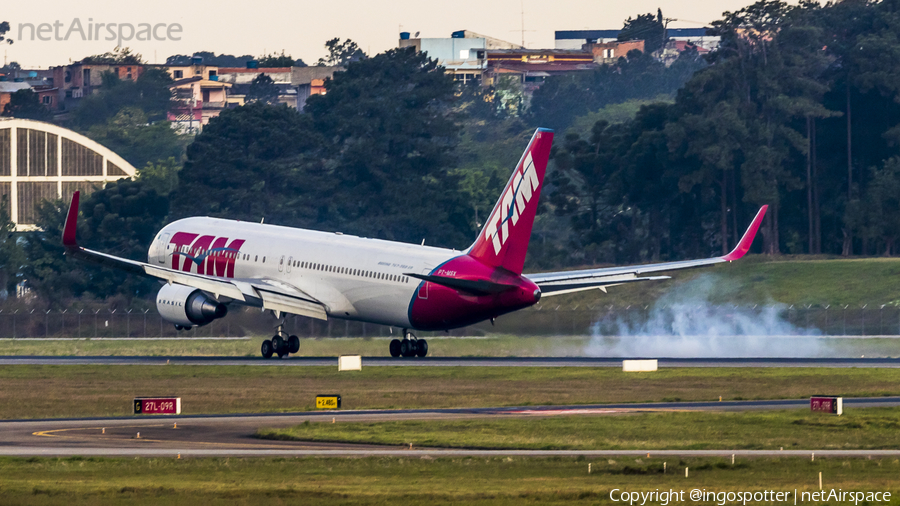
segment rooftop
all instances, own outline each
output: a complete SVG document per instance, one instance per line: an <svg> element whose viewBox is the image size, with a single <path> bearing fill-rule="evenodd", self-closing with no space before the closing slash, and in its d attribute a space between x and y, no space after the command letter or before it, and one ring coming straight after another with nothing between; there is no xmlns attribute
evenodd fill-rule
<svg viewBox="0 0 900 506"><path fill-rule="evenodd" d="M602 29L600 30L564 30L555 32L555 40L576 39L602 39L617 38L622 29ZM669 37L698 37L707 36L707 28L669 28L667 31Z"/></svg>

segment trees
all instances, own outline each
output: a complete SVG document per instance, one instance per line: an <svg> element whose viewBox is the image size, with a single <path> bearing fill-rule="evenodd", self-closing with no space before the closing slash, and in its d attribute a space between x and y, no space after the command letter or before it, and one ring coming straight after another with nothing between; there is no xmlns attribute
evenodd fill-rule
<svg viewBox="0 0 900 506"><path fill-rule="evenodd" d="M72 113L74 122L80 128L87 129L95 125L106 123L124 109L129 107L141 110L146 116L147 121L158 121L165 120L167 111L171 106L172 95L169 86L174 81L164 69L156 68L148 68L134 81L120 79L117 75L107 72L102 75L103 85L100 92L84 97Z"/></svg>
<svg viewBox="0 0 900 506"><path fill-rule="evenodd" d="M68 201L46 201L40 206L38 224L41 231L28 234L23 242L27 261L21 271L38 294L53 306L65 305L70 298L87 295L102 298L118 294L130 299L154 293L158 287L158 282L119 271L76 261L65 257L60 239L68 207ZM168 211L168 200L142 181L122 179L95 191L82 200L78 229L79 240L103 251L115 251L117 255L146 262L148 246L157 232L164 224Z"/></svg>
<svg viewBox="0 0 900 506"><path fill-rule="evenodd" d="M0 43L5 42L8 44L13 44L14 41L6 36L10 29L10 24L6 21L2 21L0 24Z"/></svg>
<svg viewBox="0 0 900 506"><path fill-rule="evenodd" d="M259 68L267 68L290 67L294 66L303 67L307 65L300 59L294 60L291 56L285 54L284 50L279 54L273 53L270 55L264 55L258 59Z"/></svg>
<svg viewBox="0 0 900 506"><path fill-rule="evenodd" d="M145 63L140 53L132 53L131 49L126 47L124 48L117 47L112 51L101 54L88 56L82 59L80 63L87 64L128 64L139 65Z"/></svg>
<svg viewBox="0 0 900 506"><path fill-rule="evenodd" d="M19 274L21 267L25 264L24 254L17 242L17 238L13 232L15 226L10 220L7 208L4 204L0 204L0 299L5 298L6 294L15 293L15 287L19 280Z"/></svg>
<svg viewBox="0 0 900 506"><path fill-rule="evenodd" d="M706 66L695 50L684 51L669 68L648 54L633 50L613 65L604 65L594 71L549 77L540 88L534 92L528 114L534 125L563 130L569 127L576 117L592 113L610 104L615 104L634 99L653 99L661 95L673 94L698 70Z"/></svg>
<svg viewBox="0 0 900 506"><path fill-rule="evenodd" d="M87 136L117 153L134 166L139 168L151 163L172 158L180 160L190 138L179 134L166 122L148 123L147 115L138 107L125 107L105 123L90 127L86 132Z"/></svg>
<svg viewBox="0 0 900 506"><path fill-rule="evenodd" d="M460 133L451 108L455 99L453 81L435 61L410 49L399 49L351 64L326 84L327 94L310 97L304 115L288 108L256 102L224 112L209 123L188 148L187 160L179 175L180 186L172 195L173 217L201 214L272 223L327 229L398 240L458 245L472 239L466 211L459 201L457 176L453 174L453 149Z"/></svg>
<svg viewBox="0 0 900 506"><path fill-rule="evenodd" d="M325 43L325 46L328 51L328 55L319 59L316 66L346 66L350 63L367 58L367 55L360 49L356 43L349 39L345 39L342 43L339 38L333 38Z"/></svg>
<svg viewBox="0 0 900 506"><path fill-rule="evenodd" d="M460 241L470 240L465 218L459 214L455 178L447 171L453 165L453 149L458 141L459 127L454 120L451 107L455 99L454 81L437 62L411 48L389 50L372 58L350 63L345 72L336 73L326 84L327 94L309 97L306 108L317 131L328 141L325 147L333 173L341 191L332 198L345 230L397 240L419 242L426 236L429 242L459 246Z"/></svg>
<svg viewBox="0 0 900 506"><path fill-rule="evenodd" d="M666 41L666 31L661 11L659 9L657 15L649 14L638 15L636 18L629 17L624 23L623 27L618 36L618 41L639 40L644 40L644 48L647 53L652 53L662 48Z"/></svg>
<svg viewBox="0 0 900 506"><path fill-rule="evenodd" d="M53 114L48 108L41 104L37 93L30 89L23 89L17 91L10 96L10 100L4 107L1 116L44 121L48 121L52 120Z"/></svg>
<svg viewBox="0 0 900 506"><path fill-rule="evenodd" d="M251 83L246 97L248 101L256 101L271 104L277 103L278 99L279 91L272 78L266 74L260 73Z"/></svg>
<svg viewBox="0 0 900 506"><path fill-rule="evenodd" d="M314 226L319 218L317 206L327 205L328 187L320 185L320 169L317 154L321 144L319 136L309 125L311 118L286 107L254 102L239 108L225 110L210 122L188 147L186 160L179 174L179 186L171 195L172 219L201 214L257 222L264 217L268 223L300 226Z"/></svg>
<svg viewBox="0 0 900 506"><path fill-rule="evenodd" d="M221 67L244 67L247 62L255 59L252 55L248 55L237 56L229 54L217 54L207 51L199 51L189 55L173 55L166 58L166 66L180 66L191 65L193 57L201 57L203 65L213 65Z"/></svg>
<svg viewBox="0 0 900 506"><path fill-rule="evenodd" d="M635 119L619 126L619 133L604 140L614 147L595 146L594 157L612 148L611 175L594 200L617 209L615 216L598 215L604 228L574 238L592 238L585 250L598 249L604 256L616 250L617 261L637 260L656 248L653 237L663 237L660 254L688 255L684 248L698 244L700 254L727 250L743 231L743 225L762 203L771 205L762 229L764 251L774 255L782 251L820 253L895 252L896 238L891 213L898 214L895 181L900 142L896 142L897 118L900 113L900 44L895 37L900 25L895 2L842 2L824 5L807 1L792 7L783 2L764 0L727 14L713 25L714 32L723 38L719 48L708 56L711 66L693 74L670 106L653 106L660 113L647 116L651 108L642 108ZM570 79L571 91L549 86L539 92L552 91L565 110L593 100L586 87ZM571 188L560 184L558 197L574 198L584 216L592 186L573 176ZM629 251L614 244L620 232L642 247ZM591 133L583 120L576 123L580 140L591 146ZM533 110L552 104L535 94ZM683 222L666 224L665 216L680 216ZM589 221L577 222L578 213L571 212L575 229ZM559 154L578 145L568 142ZM570 172L561 156L561 172ZM556 210L568 212L561 202Z"/></svg>

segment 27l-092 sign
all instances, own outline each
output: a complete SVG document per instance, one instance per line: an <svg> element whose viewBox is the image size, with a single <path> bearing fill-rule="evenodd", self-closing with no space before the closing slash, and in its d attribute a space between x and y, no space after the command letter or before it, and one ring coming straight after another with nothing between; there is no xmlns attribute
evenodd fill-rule
<svg viewBox="0 0 900 506"><path fill-rule="evenodd" d="M828 413L840 416L842 413L842 397L830 396L814 396L810 398L810 405L811 411Z"/></svg>
<svg viewBox="0 0 900 506"><path fill-rule="evenodd" d="M160 398L135 398L133 403L134 409L134 414L138 415L143 414L181 414L181 398L175 397L162 397Z"/></svg>

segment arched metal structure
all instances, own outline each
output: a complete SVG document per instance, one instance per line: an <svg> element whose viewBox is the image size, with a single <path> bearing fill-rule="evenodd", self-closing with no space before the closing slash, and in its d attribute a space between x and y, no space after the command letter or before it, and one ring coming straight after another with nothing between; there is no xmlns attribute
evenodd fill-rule
<svg viewBox="0 0 900 506"><path fill-rule="evenodd" d="M53 124L38 121L14 118L0 118L0 205L6 208L18 231L34 230L37 207L42 200L63 198L78 190L86 194L104 186L107 182L136 175L136 169L121 157L110 150L80 134Z"/></svg>

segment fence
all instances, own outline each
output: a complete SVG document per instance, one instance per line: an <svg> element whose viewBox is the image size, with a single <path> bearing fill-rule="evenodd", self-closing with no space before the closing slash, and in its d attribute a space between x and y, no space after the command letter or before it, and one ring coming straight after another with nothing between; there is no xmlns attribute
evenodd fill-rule
<svg viewBox="0 0 900 506"><path fill-rule="evenodd" d="M900 307L877 304L830 306L788 305L766 306L683 305L661 306L621 306L607 305L567 307L543 303L534 307L499 317L493 325L489 322L450 331L453 336L475 336L496 333L530 336L575 335L798 335L848 336L900 335ZM235 308L224 318L188 331L178 331L151 309L110 310L106 309L48 310L20 308L0 310L0 338L236 337L273 334L276 320L256 308ZM392 329L386 326L336 319L325 321L289 316L285 322L285 331L304 337L386 337L392 335ZM421 337L444 333L422 332Z"/></svg>

